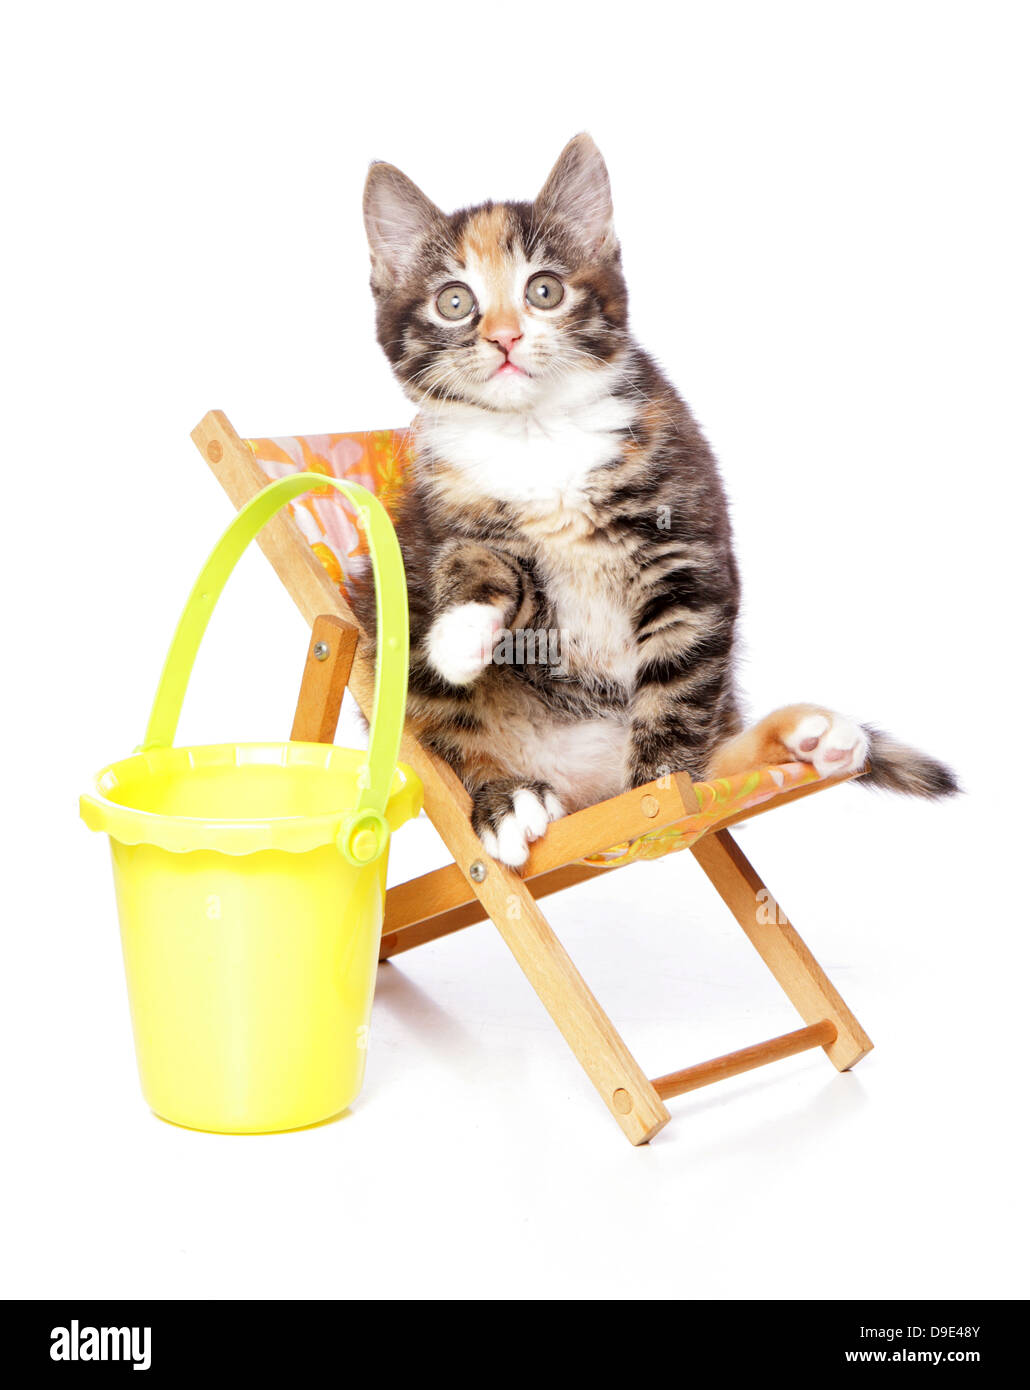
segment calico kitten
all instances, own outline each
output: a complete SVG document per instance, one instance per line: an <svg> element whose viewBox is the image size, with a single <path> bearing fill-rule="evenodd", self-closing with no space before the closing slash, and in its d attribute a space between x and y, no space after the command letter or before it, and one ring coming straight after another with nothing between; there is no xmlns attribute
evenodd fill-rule
<svg viewBox="0 0 1030 1390"><path fill-rule="evenodd" d="M687 406L627 329L627 299L605 165L590 137L580 134L565 148L535 202L489 203L446 216L400 170L380 162L370 167L364 201L379 340L405 392L418 406L413 484L396 520L407 571L413 631L409 713L423 741L453 766L472 795L474 826L491 854L516 867L552 819L676 769L704 779L790 759L810 762L826 776L869 764L865 782L929 797L956 791L955 778L945 766L819 705L794 705L745 729L734 684L733 647L740 592L725 496L712 453ZM365 626L375 628L372 595L365 589L354 601Z"/></svg>

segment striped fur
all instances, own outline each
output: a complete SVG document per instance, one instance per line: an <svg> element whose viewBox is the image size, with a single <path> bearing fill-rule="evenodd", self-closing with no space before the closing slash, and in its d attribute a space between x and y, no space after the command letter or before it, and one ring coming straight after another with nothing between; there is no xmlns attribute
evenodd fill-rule
<svg viewBox="0 0 1030 1390"><path fill-rule="evenodd" d="M548 819L671 771L727 773L759 753L766 762L802 756L842 772L867 755L869 739L860 727L818 707L798 705L744 731L734 684L734 635L740 592L726 501L713 455L689 409L652 359L632 339L605 166L589 137L579 136L567 146L535 203L489 203L446 216L392 165L373 164L364 196L379 340L406 394L419 406L414 483L396 521L409 579L413 645L409 713L424 740L456 769L473 796L476 827L494 853L517 864ZM535 307L529 283L543 272L563 287L560 304ZM472 295L473 308L459 323L444 317L453 285ZM954 789L948 771L924 759L919 788ZM897 787L906 781L892 750L882 779ZM559 634L560 661L546 641L526 644L525 634ZM371 593L362 591L355 602L366 624L374 618Z"/></svg>

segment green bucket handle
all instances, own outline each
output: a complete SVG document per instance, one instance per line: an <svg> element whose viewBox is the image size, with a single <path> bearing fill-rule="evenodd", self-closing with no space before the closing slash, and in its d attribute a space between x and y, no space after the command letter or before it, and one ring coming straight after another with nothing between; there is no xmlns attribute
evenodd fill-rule
<svg viewBox="0 0 1030 1390"><path fill-rule="evenodd" d="M197 652L216 603L239 558L264 525L289 502L306 492L331 486L353 502L369 545L375 582L377 629L377 663L367 765L359 777L358 806L344 818L336 841L347 861L360 867L379 859L390 837L385 811L395 773L406 704L409 652L407 588L400 549L390 519L376 496L360 485L313 472L287 475L269 484L242 507L209 556L189 596L168 652L140 751L171 747Z"/></svg>

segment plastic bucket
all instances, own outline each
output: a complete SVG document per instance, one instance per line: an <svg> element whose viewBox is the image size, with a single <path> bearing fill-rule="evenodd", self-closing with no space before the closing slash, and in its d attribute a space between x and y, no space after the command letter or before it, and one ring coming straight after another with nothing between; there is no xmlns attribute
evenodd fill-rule
<svg viewBox="0 0 1030 1390"><path fill-rule="evenodd" d="M421 785L410 770L396 763L406 697L408 642L406 586L396 537L381 505L362 487L314 474L296 474L273 482L241 510L208 560L187 603L170 649L141 750L105 768L79 806L85 824L110 836L120 925L137 1057L144 1096L155 1113L180 1125L219 1132L253 1133L302 1127L332 1117L350 1106L362 1084L383 910L389 834L421 809ZM183 696L210 613L240 555L265 522L295 496L328 484L356 502L372 556L377 596L378 658L369 752L294 742L172 748Z"/></svg>

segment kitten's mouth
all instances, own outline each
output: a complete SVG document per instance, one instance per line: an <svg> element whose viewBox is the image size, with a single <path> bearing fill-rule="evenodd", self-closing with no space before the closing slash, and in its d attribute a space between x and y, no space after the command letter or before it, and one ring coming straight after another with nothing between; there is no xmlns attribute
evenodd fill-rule
<svg viewBox="0 0 1030 1390"><path fill-rule="evenodd" d="M496 377L516 375L520 375L529 376L527 372L509 359L508 359L500 365L493 374Z"/></svg>

